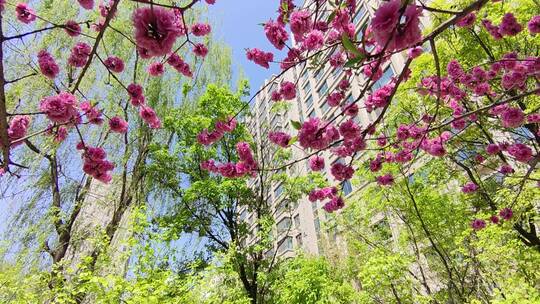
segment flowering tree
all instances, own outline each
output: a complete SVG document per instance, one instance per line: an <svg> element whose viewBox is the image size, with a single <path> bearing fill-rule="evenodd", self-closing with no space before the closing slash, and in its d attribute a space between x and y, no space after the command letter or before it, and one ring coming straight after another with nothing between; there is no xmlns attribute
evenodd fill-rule
<svg viewBox="0 0 540 304"><path fill-rule="evenodd" d="M269 133L270 140L282 147L291 147L290 140L294 136L306 156L292 160L288 165L308 160L313 171L324 169L324 159L319 155L326 149L344 161L332 164L330 171L338 185L352 178L357 168L365 166L359 159L368 159L371 172L383 172L372 180L383 186L391 186L396 180L396 173L408 177L427 157L443 158L462 170L468 180L460 181L463 193L479 195L495 217L512 218L515 205L525 186L537 185L536 171L539 139L537 104L539 91L537 50L538 46L539 18L532 2L524 1L519 9L526 13L521 21L500 2L480 1L464 1L456 3L451 9L436 3L431 7L420 1L394 1L382 2L367 27L356 35L353 20L358 8L356 1L341 1L331 4L319 1L309 1L302 7L296 7L292 1L281 1L276 22L271 18L264 26L266 37L277 50L288 49L287 56L279 62L283 72L275 78L282 82L280 88L272 93L272 100L282 103L295 98L297 79L281 79L287 70L310 62L317 68L328 61L333 68L344 68L346 75L335 90L326 95L328 106L341 108L325 119L314 117L302 123L293 122L299 131L296 135ZM496 202L484 184L484 176L499 172L513 181L504 186L517 193L509 202ZM479 51L462 58L451 58L449 31L464 31L475 38L472 42ZM345 206L338 190L315 189L310 195L310 201L326 200L325 209L331 213ZM399 56L406 57L402 68L388 84L376 89L374 85L382 76L385 63ZM273 53L254 48L247 51L247 58L266 69L274 60ZM532 223L527 229L517 222L514 228L526 244L538 248L540 240ZM387 119L388 113L403 110L403 99L414 99L416 108L407 119ZM345 94L356 80L361 88L359 96L351 102L344 101ZM367 124L361 126L353 119L360 111L371 113L375 118ZM477 230L486 226L486 219L472 216L471 226ZM427 16L434 23L422 33L421 16ZM516 49L506 47L508 43L524 45ZM477 21L477 16L487 14L485 19ZM509 135L519 133L517 140ZM425 63L428 56L433 64ZM288 26L294 39L289 37Z"/></svg>

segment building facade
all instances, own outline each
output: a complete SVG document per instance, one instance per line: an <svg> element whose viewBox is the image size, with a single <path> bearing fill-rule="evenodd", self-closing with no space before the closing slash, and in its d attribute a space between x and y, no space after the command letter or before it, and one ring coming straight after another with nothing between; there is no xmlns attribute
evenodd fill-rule
<svg viewBox="0 0 540 304"><path fill-rule="evenodd" d="M247 122L248 128L253 132L255 141L266 150L272 149L267 137L269 131L282 131L292 135L297 133L291 122L296 121L301 123L310 118L315 117L325 120L340 114L341 107L330 107L326 100L328 95L336 90L339 82L347 76L342 68L333 68L327 61L314 68L305 64L297 65L278 77L274 75L265 82L251 107L251 116ZM283 185L274 182L266 194L276 223L272 233L274 248L268 254L276 252L278 257L289 257L300 251L314 255L320 255L329 242L339 242L337 230L325 234L321 228L327 217L326 211L322 210L323 202L312 203L305 197L291 207L283 197ZM288 101L288 109L283 115L272 110L274 103L271 99L271 93L279 88L279 84L284 80L295 82L297 90L295 99ZM358 1L357 12L353 19L357 32L359 38L374 13L374 8L378 6L378 1ZM383 64L383 76L372 86L373 91L387 84L404 65L405 57L393 56L392 60ZM364 85L368 79L358 69L349 79L351 86L345 95L345 102L352 102L358 98ZM326 165L323 174L332 185L339 184L330 173L330 166L339 158L328 151L318 154L324 157ZM368 112L360 106L360 111L354 119L364 129L379 115L378 111ZM284 169L291 176L306 175L310 171L308 161L304 160ZM349 180L342 184L342 194L346 200L360 189L363 185L352 185ZM256 221L253 214L243 208L240 212L240 218L253 226ZM303 150L292 147L292 160L300 159L307 156ZM326 20L332 9L328 7L322 9L322 13L318 20ZM327 58L336 51L336 47L327 51L322 57ZM272 160L272 151L258 157ZM349 118L341 116L335 121L336 125ZM250 186L257 187L259 181L253 179ZM257 229L252 226L253 235ZM364 101L360 100L358 105L362 105ZM374 225L379 224L375 220Z"/></svg>

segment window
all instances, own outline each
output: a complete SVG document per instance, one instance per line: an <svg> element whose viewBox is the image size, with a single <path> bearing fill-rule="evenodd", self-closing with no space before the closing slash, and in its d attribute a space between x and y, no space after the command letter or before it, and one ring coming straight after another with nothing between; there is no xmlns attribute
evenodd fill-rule
<svg viewBox="0 0 540 304"><path fill-rule="evenodd" d="M306 80L305 85L304 83L303 89L305 93L305 94L309 94L311 90L311 88L309 80Z"/></svg>
<svg viewBox="0 0 540 304"><path fill-rule="evenodd" d="M296 242L298 247L303 247L303 241L301 233L300 235L299 233L296 237Z"/></svg>
<svg viewBox="0 0 540 304"><path fill-rule="evenodd" d="M274 191L274 197L276 198L280 197L283 192L283 189L282 184L279 184Z"/></svg>
<svg viewBox="0 0 540 304"><path fill-rule="evenodd" d="M353 21L355 25L359 25L360 22L366 14L367 11L366 10L363 5L360 5L359 9L358 7L358 12L354 18Z"/></svg>
<svg viewBox="0 0 540 304"><path fill-rule="evenodd" d="M284 253L282 252L288 251L293 249L293 241L291 236L287 236L279 242L278 251L280 253Z"/></svg>
<svg viewBox="0 0 540 304"><path fill-rule="evenodd" d="M240 215L240 220L243 221L247 216L247 210L244 210Z"/></svg>
<svg viewBox="0 0 540 304"><path fill-rule="evenodd" d="M319 87L318 92L319 97L321 98L327 93L328 89L328 84L327 86L326 81L324 81L322 85Z"/></svg>
<svg viewBox="0 0 540 304"><path fill-rule="evenodd" d="M307 69L304 69L304 70L301 75L301 80L302 78L303 82L306 82L307 80L307 73L308 73Z"/></svg>
<svg viewBox="0 0 540 304"><path fill-rule="evenodd" d="M285 232L289 230L290 230L291 226L291 219L288 217L287 217L283 219L277 224L277 230L278 234Z"/></svg>
<svg viewBox="0 0 540 304"><path fill-rule="evenodd" d="M373 91L378 89L390 82L391 78L395 75L393 70L392 67L389 66L384 72L380 79L376 81L372 88Z"/></svg>
<svg viewBox="0 0 540 304"><path fill-rule="evenodd" d="M309 118L314 118L316 116L315 111L313 108L310 113L308 115Z"/></svg>
<svg viewBox="0 0 540 304"><path fill-rule="evenodd" d="M352 191L352 186L350 180L346 180L345 182L344 180L343 187L343 192L345 196L351 193Z"/></svg>
<svg viewBox="0 0 540 304"><path fill-rule="evenodd" d="M343 70L343 67L341 66L339 66L335 68L334 69L332 72L335 78L339 77L339 76Z"/></svg>
<svg viewBox="0 0 540 304"><path fill-rule="evenodd" d="M321 107L323 115L324 114L330 109L330 108L328 104L326 98L325 100Z"/></svg>
<svg viewBox="0 0 540 304"><path fill-rule="evenodd" d="M314 76L317 81L319 81L322 77L324 73L323 68L322 68L318 70L317 71Z"/></svg>
<svg viewBox="0 0 540 304"><path fill-rule="evenodd" d="M303 122L304 120L303 116L302 112L303 113L300 101L300 98L295 99L297 100L298 113L300 122Z"/></svg>
<svg viewBox="0 0 540 304"><path fill-rule="evenodd" d="M278 215L288 210L289 208L288 204L286 200L284 200L280 202L276 208L276 214Z"/></svg>
<svg viewBox="0 0 540 304"><path fill-rule="evenodd" d="M533 134L525 127L520 127L515 129L511 135L514 140L515 141L521 143L526 143L526 142L535 138Z"/></svg>
<svg viewBox="0 0 540 304"><path fill-rule="evenodd" d="M317 237L319 237L320 231L320 222L318 218L315 218L314 223L315 230L317 235Z"/></svg>
<svg viewBox="0 0 540 304"><path fill-rule="evenodd" d="M306 108L309 110L313 105L313 98L310 94L306 100Z"/></svg>
<svg viewBox="0 0 540 304"><path fill-rule="evenodd" d="M300 227L300 219L298 213L295 217L294 215L294 224L296 229L299 229Z"/></svg>

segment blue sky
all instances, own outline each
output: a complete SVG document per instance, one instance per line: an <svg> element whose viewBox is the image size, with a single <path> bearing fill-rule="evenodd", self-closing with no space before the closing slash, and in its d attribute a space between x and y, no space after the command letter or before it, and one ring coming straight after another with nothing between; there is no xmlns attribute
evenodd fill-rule
<svg viewBox="0 0 540 304"><path fill-rule="evenodd" d="M250 81L251 89L252 94L257 91L264 81L273 74L279 72L279 68L276 64L272 65L270 69L265 69L247 60L245 54L245 49L257 47L266 51L272 51L275 55L275 59L279 59L284 56L276 54L274 47L269 43L265 36L263 28L260 24L265 22L271 18L275 19L277 15L276 11L279 6L279 0L217 0L215 5L209 7L209 16L216 25L213 30L218 39L221 39L232 48L233 56L233 68L236 76L241 69Z"/></svg>

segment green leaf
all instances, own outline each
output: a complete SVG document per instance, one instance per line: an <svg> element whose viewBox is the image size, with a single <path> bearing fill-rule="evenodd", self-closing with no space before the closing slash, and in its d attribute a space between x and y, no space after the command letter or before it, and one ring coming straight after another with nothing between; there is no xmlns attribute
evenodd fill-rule
<svg viewBox="0 0 540 304"><path fill-rule="evenodd" d="M299 121L291 120L291 125L297 130L301 129L302 124Z"/></svg>
<svg viewBox="0 0 540 304"><path fill-rule="evenodd" d="M333 11L329 16L327 20L327 24L328 23L332 22L336 15L336 11Z"/></svg>
<svg viewBox="0 0 540 304"><path fill-rule="evenodd" d="M362 54L351 41L347 35L343 33L342 38L342 43L345 49L352 53L352 54L356 55L356 58L364 56Z"/></svg>
<svg viewBox="0 0 540 304"><path fill-rule="evenodd" d="M349 68L354 66L358 63L362 61L365 58L362 56L358 56L356 57L351 59L345 63L344 67Z"/></svg>
<svg viewBox="0 0 540 304"><path fill-rule="evenodd" d="M291 145L297 142L298 141L298 137L296 136L292 137L289 141L289 145Z"/></svg>

